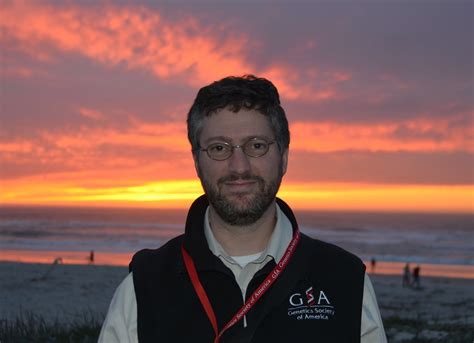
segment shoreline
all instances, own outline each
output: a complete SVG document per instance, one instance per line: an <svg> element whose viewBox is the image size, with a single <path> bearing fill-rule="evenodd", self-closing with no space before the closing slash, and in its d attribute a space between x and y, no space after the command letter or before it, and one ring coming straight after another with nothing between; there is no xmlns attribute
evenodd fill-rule
<svg viewBox="0 0 474 343"><path fill-rule="evenodd" d="M0 262L27 263L52 264L56 258L61 258L62 264L73 265L89 265L88 258L91 251L62 251L40 250L12 250L2 250L0 254ZM410 262L411 269L418 264L421 268L421 277L427 276L452 278L474 279L474 265L419 263ZM116 266L127 267L134 253L130 252L125 253L105 252L95 251L94 265L101 266ZM364 261L369 275L402 275L405 262L389 261L377 261L375 271L371 270L370 261Z"/></svg>

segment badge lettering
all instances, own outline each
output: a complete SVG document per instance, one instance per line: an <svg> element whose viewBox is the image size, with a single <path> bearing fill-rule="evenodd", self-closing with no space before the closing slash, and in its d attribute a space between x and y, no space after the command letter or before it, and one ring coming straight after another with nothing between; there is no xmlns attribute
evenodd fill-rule
<svg viewBox="0 0 474 343"><path fill-rule="evenodd" d="M335 314L335 307L331 304L330 299L326 293L321 289L315 290L314 286L312 286L301 292L296 292L290 295L289 300L289 305L287 315L298 320L331 320ZM318 294L316 298L315 291Z"/></svg>

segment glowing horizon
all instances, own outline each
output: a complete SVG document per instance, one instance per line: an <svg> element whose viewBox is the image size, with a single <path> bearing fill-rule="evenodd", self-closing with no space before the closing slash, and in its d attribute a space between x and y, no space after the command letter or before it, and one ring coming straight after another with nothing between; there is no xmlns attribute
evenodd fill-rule
<svg viewBox="0 0 474 343"><path fill-rule="evenodd" d="M472 213L473 205L474 186L442 186L353 184L303 183L288 183L284 182L277 196L288 202L297 210L348 210L430 212ZM113 187L88 189L65 184L61 187L42 184L26 193L4 192L0 195L0 203L4 205L76 205L163 208L175 208L186 209L199 196L203 193L199 180L195 179L187 180L169 180L125 187ZM439 202L440 197L444 202Z"/></svg>

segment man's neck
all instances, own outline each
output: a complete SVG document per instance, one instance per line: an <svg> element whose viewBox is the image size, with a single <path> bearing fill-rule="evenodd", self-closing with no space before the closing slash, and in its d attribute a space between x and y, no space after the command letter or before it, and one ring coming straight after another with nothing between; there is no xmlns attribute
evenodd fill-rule
<svg viewBox="0 0 474 343"><path fill-rule="evenodd" d="M274 203L266 210L262 217L252 224L244 226L237 226L226 223L216 212L211 205L209 209L209 224L215 238L224 249L228 255L235 256L241 256L255 254L261 252L266 248L275 227L276 221L276 204Z"/></svg>

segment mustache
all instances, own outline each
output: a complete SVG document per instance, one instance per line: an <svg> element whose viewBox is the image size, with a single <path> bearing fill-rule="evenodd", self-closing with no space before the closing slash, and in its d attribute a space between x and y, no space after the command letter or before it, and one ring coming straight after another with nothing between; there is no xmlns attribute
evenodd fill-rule
<svg viewBox="0 0 474 343"><path fill-rule="evenodd" d="M218 179L218 184L222 184L222 183L235 181L239 180L246 181L256 181L260 183L264 182L263 178L259 176L251 174L252 173L245 173L243 174L232 174L222 177Z"/></svg>

